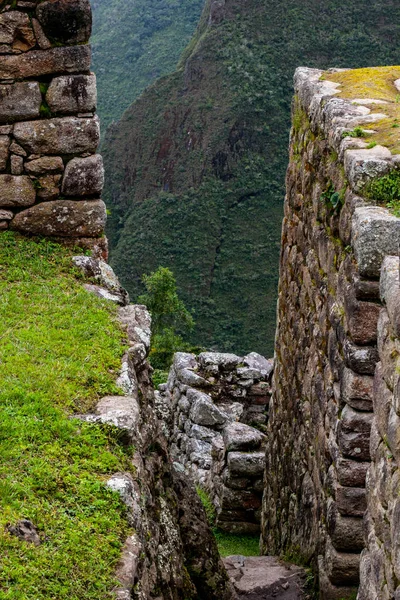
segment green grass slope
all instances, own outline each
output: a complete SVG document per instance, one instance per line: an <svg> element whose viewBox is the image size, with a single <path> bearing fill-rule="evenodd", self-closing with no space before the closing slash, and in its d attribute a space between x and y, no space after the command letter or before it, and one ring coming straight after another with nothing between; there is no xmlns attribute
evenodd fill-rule
<svg viewBox="0 0 400 600"><path fill-rule="evenodd" d="M253 350L270 355L273 349L278 262L292 91L292 74L298 65L319 67L397 64L400 44L400 5L392 0L388 3L352 2L345 0L289 0L285 1L226 0L223 11L217 0L208 0L200 26L176 72L157 81L126 111L121 121L109 129L104 148L107 178L105 198L111 211L108 231L112 248L112 263L133 298L142 291L141 276L162 265L174 270L183 300L193 312L197 325L191 341L205 347L241 353Z"/></svg>
<svg viewBox="0 0 400 600"><path fill-rule="evenodd" d="M173 71L181 53L189 41L196 27L205 0L91 0L93 15L93 68L98 77L98 110L104 131L111 122L119 119L124 111L155 78Z"/></svg>
<svg viewBox="0 0 400 600"><path fill-rule="evenodd" d="M118 392L114 384L124 348L123 335L116 321L115 308L87 293L77 279L71 265L71 252L47 241L36 242L8 233L2 233L0 251L0 581L0 598L10 600L99 600L109 598L114 585L113 575L122 545L128 534L124 510L118 496L107 489L103 483L113 473L129 468L130 458L113 428L83 423L69 417L75 413L89 410L102 395ZM24 518L30 519L39 529L42 544L36 547L8 534L7 525Z"/></svg>

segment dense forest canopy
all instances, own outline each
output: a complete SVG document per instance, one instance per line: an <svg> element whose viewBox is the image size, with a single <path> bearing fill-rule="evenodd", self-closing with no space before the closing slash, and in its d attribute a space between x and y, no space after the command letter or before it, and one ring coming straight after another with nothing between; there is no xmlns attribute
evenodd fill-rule
<svg viewBox="0 0 400 600"><path fill-rule="evenodd" d="M323 68L392 64L399 62L400 32L400 5L396 2L329 0L246 1L228 0L224 3L208 0L199 27L175 73L159 79L126 111L121 121L109 130L105 145L107 180L105 198L111 210L108 233L111 241L113 265L134 298L143 291L142 275L163 266L174 271L183 301L194 313L196 327L192 334L192 342L210 348L241 353L253 350L270 355L273 350L279 248L292 92L292 79L295 68L300 65Z"/></svg>
<svg viewBox="0 0 400 600"><path fill-rule="evenodd" d="M111 122L120 118L123 112L155 78L174 70L182 51L189 41L196 27L205 0L112 0L91 0L93 12L93 68L98 77L99 111L102 122L103 133Z"/></svg>

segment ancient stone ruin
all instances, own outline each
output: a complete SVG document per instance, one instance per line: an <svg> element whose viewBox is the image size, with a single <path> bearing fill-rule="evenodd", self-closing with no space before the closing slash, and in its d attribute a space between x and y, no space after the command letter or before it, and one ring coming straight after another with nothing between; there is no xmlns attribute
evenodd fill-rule
<svg viewBox="0 0 400 600"><path fill-rule="evenodd" d="M360 582L360 555L362 551L360 600L395 598L400 594L398 526L399 490L397 462L400 425L397 405L399 310L398 254L400 234L400 220L375 200L379 190L397 170L398 156L379 143L382 135L379 123L389 118L398 90L390 74L386 97L359 97L363 73L354 74L354 91L351 73L298 69L295 78L295 97L282 240L275 365L266 457L266 484L263 503L262 544L264 552L293 554L314 564L319 580L321 599L340 599L350 597ZM385 77L377 68L374 73L364 72L364 86L373 95L374 78ZM369 144L362 138L374 134L377 140ZM362 131L369 123L373 132Z"/></svg>
<svg viewBox="0 0 400 600"><path fill-rule="evenodd" d="M216 510L218 527L228 532L257 533L260 529L260 524L266 437L263 432L266 428L271 390L270 381L273 370L273 362L255 353L242 357L232 354L205 352L196 357L192 354L176 353L167 384L161 386L161 395L158 401L161 409L160 416L164 421L170 423L169 436L172 457L192 476L197 484L209 493Z"/></svg>
<svg viewBox="0 0 400 600"><path fill-rule="evenodd" d="M29 1L19 0L11 3L0 2L0 230L12 229L23 233L44 235L67 241L72 239L82 247L97 248L106 256L106 240L102 238L106 219L105 205L100 198L104 177L101 155L95 153L99 142L99 122L96 116L96 78L90 71L91 53L88 43L91 31L91 13L89 0L61 0Z"/></svg>

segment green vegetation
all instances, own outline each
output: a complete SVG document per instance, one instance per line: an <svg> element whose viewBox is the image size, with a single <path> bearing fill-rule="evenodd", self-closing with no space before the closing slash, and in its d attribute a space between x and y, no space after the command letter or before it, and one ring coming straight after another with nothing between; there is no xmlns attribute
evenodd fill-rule
<svg viewBox="0 0 400 600"><path fill-rule="evenodd" d="M321 201L325 203L333 212L338 212L343 205L344 201L344 197L346 188L344 188L338 192L336 191L334 186L332 182L330 182L328 188L322 193L321 197Z"/></svg>
<svg viewBox="0 0 400 600"><path fill-rule="evenodd" d="M366 137L366 134L363 128L359 126L357 127L356 127L351 131L347 131L343 132L343 137L347 137L360 138Z"/></svg>
<svg viewBox="0 0 400 600"><path fill-rule="evenodd" d="M180 350L186 350L187 346L178 331L190 331L195 325L192 317L178 296L176 282L174 275L168 268L159 267L153 274L143 276L143 281L146 288L146 293L138 298L139 303L146 305L152 317L152 338L149 359L154 368L158 370L158 377L161 377L162 370L166 371L170 367L174 353Z"/></svg>
<svg viewBox="0 0 400 600"><path fill-rule="evenodd" d="M176 72L157 81L125 113L120 122L109 130L104 146L107 181L104 198L113 211L108 226L112 264L133 298L143 293L142 274L156 270L160 264L170 268L177 277L180 296L197 321L189 342L222 351L273 353L280 237L291 105L293 72L298 65L323 68L390 64L397 61L400 41L400 6L385 7L362 0L354 4L342 0L269 2L232 0L225 5L226 18L209 26L209 13L205 12L198 30ZM301 127L303 115L295 115L294 127ZM346 77L346 73L328 73L330 79ZM397 132L391 119L388 131L396 137Z"/></svg>
<svg viewBox="0 0 400 600"><path fill-rule="evenodd" d="M115 308L87 293L77 279L78 275L71 266L71 252L49 241L34 241L7 232L2 233L0 251L0 495L0 597L9 600L99 600L109 598L114 584L113 576L123 542L128 534L124 508L118 496L107 489L103 483L112 473L130 468L130 454L122 445L114 428L83 423L69 416L91 409L102 395L119 393L114 383L124 349L123 333L117 324ZM40 532L41 544L36 547L10 535L6 529L7 524L13 524L23 518L31 519Z"/></svg>
<svg viewBox="0 0 400 600"><path fill-rule="evenodd" d="M396 216L400 216L400 171L395 170L384 176L371 180L365 187L364 192L366 196L390 208Z"/></svg>
<svg viewBox="0 0 400 600"><path fill-rule="evenodd" d="M205 510L209 523L212 528L217 544L220 555L223 557L234 555L253 556L257 556L260 554L259 539L259 535L235 534L225 532L215 527L216 517L216 513L215 508L209 495L203 488L197 487L196 489Z"/></svg>
<svg viewBox="0 0 400 600"><path fill-rule="evenodd" d="M125 110L154 79L174 70L183 50L188 43L196 27L203 6L204 0L162 0L91 0L93 12L93 68L98 77L98 109L104 133L111 122L119 119Z"/></svg>

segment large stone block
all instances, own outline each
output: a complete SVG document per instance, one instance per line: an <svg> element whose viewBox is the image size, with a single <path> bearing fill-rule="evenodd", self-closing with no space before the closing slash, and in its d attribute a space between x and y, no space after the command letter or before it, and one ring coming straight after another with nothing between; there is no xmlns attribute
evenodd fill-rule
<svg viewBox="0 0 400 600"><path fill-rule="evenodd" d="M52 173L62 173L64 169L63 161L61 157L51 156L45 156L25 163L24 167L26 172L31 175L42 175Z"/></svg>
<svg viewBox="0 0 400 600"><path fill-rule="evenodd" d="M94 74L89 75L74 75L57 77L52 80L46 94L46 100L53 114L71 114L92 112L96 110L97 99L96 78Z"/></svg>
<svg viewBox="0 0 400 600"><path fill-rule="evenodd" d="M40 109L42 98L38 82L17 82L17 83L5 85L0 85L0 123L8 123L13 121L37 118L40 116Z"/></svg>
<svg viewBox="0 0 400 600"><path fill-rule="evenodd" d="M97 117L89 118L65 117L45 120L20 122L14 126L14 136L20 145L33 154L47 154L52 155L67 154L77 154L85 152L96 152L100 137L99 122Z"/></svg>
<svg viewBox="0 0 400 600"><path fill-rule="evenodd" d="M345 487L365 487L366 474L370 466L370 462L361 462L357 460L352 460L341 457L338 460L336 465L337 479L340 484Z"/></svg>
<svg viewBox="0 0 400 600"><path fill-rule="evenodd" d="M368 182L377 177L387 174L393 167L391 161L392 155L389 149L379 145L371 149L354 149L346 151L344 157L344 164L346 175L351 186L354 191L358 192L362 190Z"/></svg>
<svg viewBox="0 0 400 600"><path fill-rule="evenodd" d="M380 292L382 301L385 303L391 324L394 332L397 337L400 337L400 300L399 261L399 256L388 256L384 258L382 265L380 281Z"/></svg>
<svg viewBox="0 0 400 600"><path fill-rule="evenodd" d="M263 475L265 463L265 452L255 452L251 453L237 452L229 452L227 456L227 463L230 474L236 477L259 477Z"/></svg>
<svg viewBox="0 0 400 600"><path fill-rule="evenodd" d="M365 547L363 519L360 517L345 517L340 514L334 501L329 501L327 513L327 526L328 532L331 538L332 544L337 551L346 552L359 552Z"/></svg>
<svg viewBox="0 0 400 600"><path fill-rule="evenodd" d="M356 300L355 289L350 285L346 287L344 301L345 310L348 329L352 341L357 345L375 345L377 338L377 323L381 306L377 303Z"/></svg>
<svg viewBox="0 0 400 600"><path fill-rule="evenodd" d="M90 4L89 0L46 0L39 4L36 10L37 18L47 38L56 43L67 44L75 44L84 43L89 40L91 33L92 18Z"/></svg>
<svg viewBox="0 0 400 600"><path fill-rule="evenodd" d="M356 209L353 216L352 229L352 240L355 256L357 261L360 274L366 277L379 278L382 262L386 255L397 255L400 236L400 219L394 216L386 208L369 206L367 207L360 207Z"/></svg>
<svg viewBox="0 0 400 600"><path fill-rule="evenodd" d="M259 495L247 490L234 490L225 486L222 492L221 503L224 510L233 510L237 509L242 510L257 510L261 505L261 499Z"/></svg>
<svg viewBox="0 0 400 600"><path fill-rule="evenodd" d="M187 396L190 402L192 403L190 411L190 419L196 424L210 427L223 425L227 422L229 418L227 414L219 409L212 401L210 396L196 390L188 388L187 392Z"/></svg>
<svg viewBox="0 0 400 600"><path fill-rule="evenodd" d="M339 447L343 455L349 457L362 460L369 460L370 456L370 431L373 417L372 413L355 412L351 407L347 405L342 412L342 417L338 429L338 441Z"/></svg>
<svg viewBox="0 0 400 600"><path fill-rule="evenodd" d="M105 204L100 200L86 201L58 200L39 204L17 214L11 222L11 228L20 231L37 235L69 237L100 237L104 231L106 220L106 213Z"/></svg>
<svg viewBox="0 0 400 600"><path fill-rule="evenodd" d="M243 423L233 422L224 427L223 436L226 449L228 452L238 450L245 451L258 450L262 444L266 442L266 436L256 429Z"/></svg>
<svg viewBox="0 0 400 600"><path fill-rule="evenodd" d="M0 45L9 45L11 50L25 52L36 45L36 41L28 15L26 13L19 11L11 11L0 14Z"/></svg>
<svg viewBox="0 0 400 600"><path fill-rule="evenodd" d="M0 63L0 79L22 79L53 74L57 74L89 72L91 60L91 52L89 46L75 46L73 47L59 47L46 50L34 50L18 55L2 55Z"/></svg>
<svg viewBox="0 0 400 600"><path fill-rule="evenodd" d="M378 362L376 369L374 380L374 392L373 396L374 400L374 414L377 428L383 440L387 433L388 423L390 410L393 402L393 394L386 385L383 374L382 364Z"/></svg>
<svg viewBox="0 0 400 600"><path fill-rule="evenodd" d="M4 175L0 175L0 207L24 207L34 205L36 198L36 192L31 179L27 176L15 176L6 174Z"/></svg>
<svg viewBox="0 0 400 600"><path fill-rule="evenodd" d="M346 339L343 345L344 356L346 365L348 367L357 373L364 375L374 375L376 363L378 362L379 358L377 348L374 346L366 346L364 347L353 344L350 340Z"/></svg>
<svg viewBox="0 0 400 600"><path fill-rule="evenodd" d="M62 185L62 193L67 196L75 197L79 197L91 195L99 195L103 189L104 181L104 172L103 161L101 155L97 154L86 158L75 158L68 162L65 169Z"/></svg>
<svg viewBox="0 0 400 600"><path fill-rule="evenodd" d="M352 487L345 487L338 485L336 489L336 502L339 513L344 516L363 517L364 514L367 507L366 497L366 493L365 489Z"/></svg>
<svg viewBox="0 0 400 600"><path fill-rule="evenodd" d="M331 583L338 586L351 585L357 585L359 581L359 575L360 555L357 553L343 553L336 551L331 542L328 540L326 548L325 561L327 573Z"/></svg>
<svg viewBox="0 0 400 600"><path fill-rule="evenodd" d="M342 373L341 384L341 396L342 400L357 410L372 411L373 393L373 377L355 373L350 369L344 368Z"/></svg>

